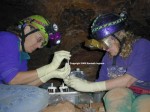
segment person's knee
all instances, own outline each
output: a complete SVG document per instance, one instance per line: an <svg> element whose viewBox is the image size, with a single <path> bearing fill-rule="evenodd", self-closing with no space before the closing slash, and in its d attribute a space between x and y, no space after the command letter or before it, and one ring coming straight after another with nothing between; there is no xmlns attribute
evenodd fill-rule
<svg viewBox="0 0 150 112"><path fill-rule="evenodd" d="M150 112L150 105L149 107L150 101L150 95L142 95L138 97L134 100L134 101L132 105L132 112Z"/></svg>
<svg viewBox="0 0 150 112"><path fill-rule="evenodd" d="M133 92L132 94L132 91L126 88L117 88L113 89L109 91L105 94L104 98L110 101L112 101L118 99L123 99L127 97L128 96L132 96Z"/></svg>
<svg viewBox="0 0 150 112"><path fill-rule="evenodd" d="M8 109L7 110L7 112L38 112L40 111L48 105L49 99L49 95L47 90L41 89L37 87L33 86L14 86L15 90L16 90L15 94L10 95L10 96L5 98L3 102L0 103L0 105L4 105L3 106L0 110Z"/></svg>
<svg viewBox="0 0 150 112"><path fill-rule="evenodd" d="M44 89L38 88L39 87L35 88L34 93L32 94L35 99L40 103L43 104L48 105L49 97L48 91ZM31 95L31 94L30 93L30 95Z"/></svg>
<svg viewBox="0 0 150 112"><path fill-rule="evenodd" d="M29 87L28 88L26 92L23 97L24 97L24 101L23 101L26 106L24 107L28 108L27 111L30 112L35 111L39 111L46 107L48 105L49 101L49 95L47 90L39 88L40 87L31 86Z"/></svg>
<svg viewBox="0 0 150 112"><path fill-rule="evenodd" d="M39 88L40 87L32 86L26 86L24 93L25 93L24 96L25 97L33 98L39 100L45 99L45 102L47 100L48 102L49 95L47 90Z"/></svg>
<svg viewBox="0 0 150 112"><path fill-rule="evenodd" d="M104 99L105 108L107 112L131 112L132 97L133 95L132 91L126 88L116 88L114 89L113 89L107 92L104 97L103 99Z"/></svg>

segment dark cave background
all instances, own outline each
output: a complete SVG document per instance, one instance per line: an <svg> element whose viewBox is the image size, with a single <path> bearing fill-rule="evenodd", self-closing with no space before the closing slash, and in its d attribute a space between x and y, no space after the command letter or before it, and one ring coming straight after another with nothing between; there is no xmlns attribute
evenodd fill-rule
<svg viewBox="0 0 150 112"><path fill-rule="evenodd" d="M90 26L93 20L98 14L108 12L112 12L119 13L123 10L128 11L128 18L129 28L137 35L139 35L145 38L150 39L150 0L0 0L0 30L6 30L7 27L28 16L35 14L44 15L50 22L58 24L60 33L62 34L62 41L61 45L51 48L48 46L42 49L36 51L30 55L31 59L28 64L30 70L35 69L49 63L53 56L54 51L63 50L71 51L72 55L70 62L100 62L101 59L104 53L102 51L96 50L93 51L88 49L83 46L84 41L87 40L90 34ZM99 65L85 65L79 64L81 65L71 65L72 69L79 68L85 72L88 76L88 80L94 80L97 74L100 67Z"/></svg>

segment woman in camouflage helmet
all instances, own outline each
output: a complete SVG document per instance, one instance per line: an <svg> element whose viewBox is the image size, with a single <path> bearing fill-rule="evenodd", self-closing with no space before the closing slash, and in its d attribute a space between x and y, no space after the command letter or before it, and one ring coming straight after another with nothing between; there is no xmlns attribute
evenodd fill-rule
<svg viewBox="0 0 150 112"><path fill-rule="evenodd" d="M37 49L40 48L44 47L49 42L51 46L56 45L60 43L60 33L58 32L58 28L56 24L52 24L46 19L42 16L38 15L33 15L31 16L26 18L20 21L18 25L16 26L10 27L9 26L8 31L1 31L0 34L0 46L1 44L0 51L0 106L0 112L38 112L48 105L48 102L49 96L47 91L36 87L48 81L49 79L54 78L60 78L62 79L67 76L70 72L70 68L69 64L66 64L63 68L59 69L58 68L61 63L63 59L65 59L69 60L71 55L70 56L70 52L66 51L59 51L55 52L54 57L51 63L35 70L28 71L27 62L30 57L27 53L31 53Z"/></svg>

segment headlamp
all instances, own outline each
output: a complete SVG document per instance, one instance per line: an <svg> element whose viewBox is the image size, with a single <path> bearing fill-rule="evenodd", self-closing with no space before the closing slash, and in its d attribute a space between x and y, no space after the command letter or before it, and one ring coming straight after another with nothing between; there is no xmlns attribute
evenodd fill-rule
<svg viewBox="0 0 150 112"><path fill-rule="evenodd" d="M54 22L53 27L54 31L57 32L58 31L58 27Z"/></svg>
<svg viewBox="0 0 150 112"><path fill-rule="evenodd" d="M90 39L90 40L85 41L85 46L91 49L102 49L103 47L102 43L100 42L102 41L98 41L94 39Z"/></svg>
<svg viewBox="0 0 150 112"><path fill-rule="evenodd" d="M49 36L49 41L51 46L57 45L60 44L61 40L61 34L58 32L54 32L56 33L50 33Z"/></svg>

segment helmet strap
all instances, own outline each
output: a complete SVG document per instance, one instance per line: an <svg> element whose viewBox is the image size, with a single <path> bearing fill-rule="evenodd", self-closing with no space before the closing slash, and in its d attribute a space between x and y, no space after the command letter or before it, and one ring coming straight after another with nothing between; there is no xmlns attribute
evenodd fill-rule
<svg viewBox="0 0 150 112"><path fill-rule="evenodd" d="M25 40L24 29L23 24L21 27L21 33L20 38L21 36L21 41L22 51L25 52L24 44Z"/></svg>
<svg viewBox="0 0 150 112"><path fill-rule="evenodd" d="M24 47L25 39L27 36L38 31L39 31L39 29L35 29L25 35L24 32L24 28L25 28L22 24L21 29L21 33L20 38L21 36L21 41L22 51L25 52L26 52Z"/></svg>
<svg viewBox="0 0 150 112"><path fill-rule="evenodd" d="M113 57L113 63L112 64L113 66L116 65L116 59L121 52L122 50L123 45L125 41L124 37L121 42L118 38L118 37L113 34L111 35L114 36L118 41L120 45L119 51L116 56Z"/></svg>

